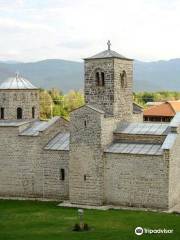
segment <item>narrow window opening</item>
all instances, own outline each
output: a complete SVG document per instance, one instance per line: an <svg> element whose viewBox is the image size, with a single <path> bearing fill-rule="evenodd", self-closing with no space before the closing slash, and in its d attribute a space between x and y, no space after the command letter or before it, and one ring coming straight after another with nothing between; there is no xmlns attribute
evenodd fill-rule
<svg viewBox="0 0 180 240"><path fill-rule="evenodd" d="M60 171L60 180L64 181L65 179L65 169L61 168Z"/></svg>
<svg viewBox="0 0 180 240"><path fill-rule="evenodd" d="M96 85L99 86L100 84L100 77L99 72L96 72Z"/></svg>
<svg viewBox="0 0 180 240"><path fill-rule="evenodd" d="M123 88L127 87L127 76L126 71L122 71L122 73L120 73L121 85L122 89Z"/></svg>
<svg viewBox="0 0 180 240"><path fill-rule="evenodd" d="M1 108L0 117L0 119L4 119L4 108Z"/></svg>
<svg viewBox="0 0 180 240"><path fill-rule="evenodd" d="M86 181L87 177L88 176L84 175L84 181Z"/></svg>
<svg viewBox="0 0 180 240"><path fill-rule="evenodd" d="M87 121L85 119L84 124L84 126L87 127Z"/></svg>
<svg viewBox="0 0 180 240"><path fill-rule="evenodd" d="M32 107L32 117L34 120L35 116L35 107Z"/></svg>
<svg viewBox="0 0 180 240"><path fill-rule="evenodd" d="M105 77L104 72L101 72L101 85L104 86L105 84Z"/></svg>
<svg viewBox="0 0 180 240"><path fill-rule="evenodd" d="M17 108L17 119L22 119L22 108L18 107L20 108Z"/></svg>

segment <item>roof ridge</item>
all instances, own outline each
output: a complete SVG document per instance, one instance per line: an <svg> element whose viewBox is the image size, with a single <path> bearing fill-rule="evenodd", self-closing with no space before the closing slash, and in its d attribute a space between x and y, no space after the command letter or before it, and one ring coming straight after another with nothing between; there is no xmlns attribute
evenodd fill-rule
<svg viewBox="0 0 180 240"><path fill-rule="evenodd" d="M167 102L163 102L162 104L152 106L145 109L144 110L144 111L148 110L159 107L160 106L166 103Z"/></svg>
<svg viewBox="0 0 180 240"><path fill-rule="evenodd" d="M168 100L167 104L168 103L172 110L173 110L174 114L176 114L176 112L174 108L170 102Z"/></svg>

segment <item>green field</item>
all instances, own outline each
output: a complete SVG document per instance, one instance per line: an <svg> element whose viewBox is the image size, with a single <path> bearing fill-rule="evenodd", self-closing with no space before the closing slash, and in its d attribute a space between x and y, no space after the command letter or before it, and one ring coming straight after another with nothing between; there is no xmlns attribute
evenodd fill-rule
<svg viewBox="0 0 180 240"><path fill-rule="evenodd" d="M91 228L91 230L87 232L73 232L72 229L73 225L78 222L77 209L57 207L57 203L52 202L20 201L0 200L0 240L76 240L122 240L145 239L161 239L165 240L167 239L180 240L180 215L172 214L147 212L120 210L110 210L106 211L96 210L85 210L84 218L86 223L88 223ZM134 228L138 226L154 229L163 228L170 229L174 229L174 234L145 234L141 236L136 236L134 233Z"/></svg>

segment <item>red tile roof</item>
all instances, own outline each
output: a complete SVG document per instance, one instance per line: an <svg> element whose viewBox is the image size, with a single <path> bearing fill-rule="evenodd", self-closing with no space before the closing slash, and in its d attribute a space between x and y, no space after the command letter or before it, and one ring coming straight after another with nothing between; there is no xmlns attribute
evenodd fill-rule
<svg viewBox="0 0 180 240"><path fill-rule="evenodd" d="M176 113L176 112L180 111L180 101L167 101L169 102L165 102L159 105L158 105L151 107L148 108L144 110L144 116L164 116L173 117Z"/></svg>

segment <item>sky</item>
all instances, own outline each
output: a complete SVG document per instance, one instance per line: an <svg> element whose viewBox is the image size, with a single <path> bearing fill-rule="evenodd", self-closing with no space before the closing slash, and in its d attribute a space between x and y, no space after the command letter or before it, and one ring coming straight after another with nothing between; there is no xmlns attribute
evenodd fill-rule
<svg viewBox="0 0 180 240"><path fill-rule="evenodd" d="M14 60L27 62L45 59L62 59L79 61L83 58L88 57L107 49L107 40L111 41L112 49L127 57L145 61L167 60L174 58L180 58L180 0L0 0L0 60Z"/></svg>

